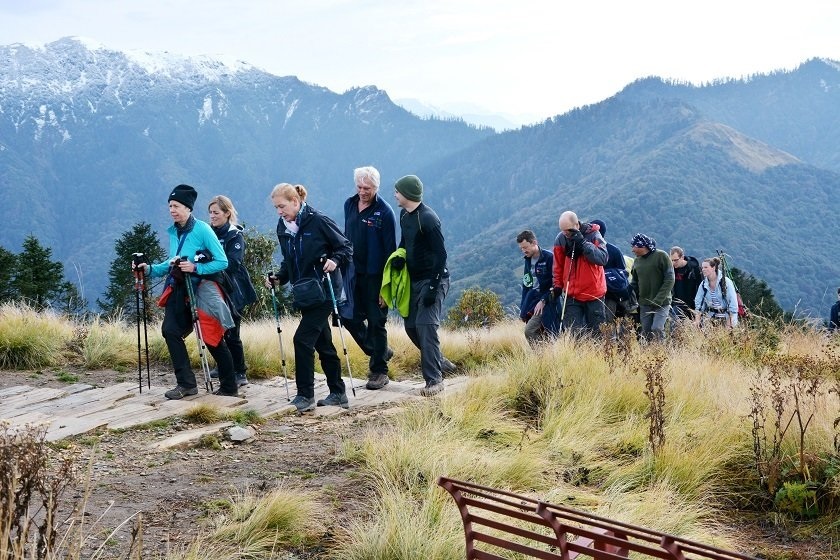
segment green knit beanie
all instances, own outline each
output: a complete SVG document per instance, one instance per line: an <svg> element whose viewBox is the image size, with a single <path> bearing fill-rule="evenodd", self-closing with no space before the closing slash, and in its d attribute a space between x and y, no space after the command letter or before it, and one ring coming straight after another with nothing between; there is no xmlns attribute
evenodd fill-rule
<svg viewBox="0 0 840 560"><path fill-rule="evenodd" d="M422 201L423 185L420 179L414 175L408 175L399 179L395 184L395 190L408 200L416 202Z"/></svg>

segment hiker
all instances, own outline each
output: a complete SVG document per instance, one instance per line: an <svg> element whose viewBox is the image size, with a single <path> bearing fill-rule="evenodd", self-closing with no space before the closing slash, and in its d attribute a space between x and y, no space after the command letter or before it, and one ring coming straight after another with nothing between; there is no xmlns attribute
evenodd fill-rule
<svg viewBox="0 0 840 560"><path fill-rule="evenodd" d="M257 295L247 270L243 263L246 246L242 226L238 224L237 212L230 198L223 195L217 195L208 203L209 222L224 250L228 260L228 266L224 272L222 285L227 295L234 321L234 327L225 331L225 340L232 356L235 379L238 388L248 384L244 350L240 335L241 318L244 308L257 300ZM218 378L218 367L209 374L214 378Z"/></svg>
<svg viewBox="0 0 840 560"><path fill-rule="evenodd" d="M291 283L293 304L301 313L301 319L293 337L295 360L295 378L297 393L292 402L298 412L310 412L317 406L336 406L350 408L341 373L341 362L333 343L329 318L333 308L333 294L340 294L342 287L340 274L336 269L340 266L346 267L352 259L353 248L331 218L313 208L306 202L307 192L304 186L279 183L271 192L272 202L278 213L277 235L283 259L278 272L269 275L267 286ZM314 355L317 350L330 394L316 403L314 395ZM331 295L326 279L332 283L333 289Z"/></svg>
<svg viewBox="0 0 840 560"><path fill-rule="evenodd" d="M210 225L194 217L192 213L198 194L192 186L181 184L173 189L168 198L169 213L175 223L168 228L169 240L169 260L154 264L141 263L136 266L144 268L144 273L154 277L166 277L164 292L158 303L165 311L162 327L162 334L167 346L177 382L176 386L164 394L167 399L174 400L197 394L197 385L184 340L194 328L191 303L196 305L203 313L199 315L201 333L204 343L218 365L220 385L214 394L225 396L238 396L231 353L224 339L224 332L235 325L218 281L218 274L228 267L227 256ZM189 302L185 273L189 274L197 302Z"/></svg>
<svg viewBox="0 0 840 560"><path fill-rule="evenodd" d="M734 328L738 323L738 307L736 290L733 281L722 274L721 262L718 257L711 257L702 260L701 271L704 278L695 294L695 314L694 321L699 327L707 319L714 324L725 324L727 328Z"/></svg>
<svg viewBox="0 0 840 560"><path fill-rule="evenodd" d="M830 310L829 327L829 331L840 331L840 287L838 287L837 292L838 301L834 303Z"/></svg>
<svg viewBox="0 0 840 560"><path fill-rule="evenodd" d="M605 312L606 322L613 322L622 317L628 316L636 310L637 305L634 292L630 289L629 280L629 273L623 253L618 247L606 240L606 225L602 220L596 219L590 222L599 226L599 231L605 240L608 257L607 262L604 266L604 271L607 291L605 297Z"/></svg>
<svg viewBox="0 0 840 560"><path fill-rule="evenodd" d="M694 299L698 288L703 279L700 264L694 256L686 256L684 251L680 246L675 246L670 249L670 257L674 271L674 285L672 291L671 320L693 319L694 313Z"/></svg>
<svg viewBox="0 0 840 560"><path fill-rule="evenodd" d="M552 306L546 307L550 294L552 283L553 255L550 251L540 248L535 234L530 230L525 230L517 235L516 240L524 256L524 268L522 282L520 308L520 319L526 323L524 333L527 341L533 348L540 340L545 338L546 330L543 325L544 310L550 310Z"/></svg>
<svg viewBox="0 0 840 560"><path fill-rule="evenodd" d="M420 391L421 395L429 397L444 391L443 373L454 369L454 365L442 356L437 332L441 321L442 305L450 286L449 272L446 266L447 255L440 220L435 212L422 202L423 184L416 175L406 175L395 182L395 198L400 209L401 242L398 246L406 252L405 258L399 257L389 259L390 267L399 270L406 266L410 280L409 312L404 322L405 331L411 341L420 351L422 375L426 383Z"/></svg>
<svg viewBox="0 0 840 560"><path fill-rule="evenodd" d="M656 248L656 243L654 239L642 233L636 233L631 242L631 249L635 256L631 272L631 287L638 295L639 308L642 337L648 340L664 340L664 328L670 312L671 304L671 293L674 282L674 270L668 254Z"/></svg>
<svg viewBox="0 0 840 560"><path fill-rule="evenodd" d="M559 221L560 232L555 239L553 250L554 255L552 297L560 308L563 330L584 331L594 335L600 334L600 326L605 320L604 297L606 293L606 282L604 274L604 266L608 260L606 244L600 232L600 225L581 222L573 211L566 211L561 214Z"/></svg>
<svg viewBox="0 0 840 560"><path fill-rule="evenodd" d="M357 193L346 200L344 206L344 235L353 245L353 258L343 275L348 301L342 308L342 315L345 319L344 324L353 338L366 355L370 356L367 389L376 391L388 384L388 361L394 354L388 345L386 323L388 310L386 302L379 295L386 261L396 248L396 224L395 215L390 205L378 195L380 175L376 168L368 166L354 169L354 179Z"/></svg>

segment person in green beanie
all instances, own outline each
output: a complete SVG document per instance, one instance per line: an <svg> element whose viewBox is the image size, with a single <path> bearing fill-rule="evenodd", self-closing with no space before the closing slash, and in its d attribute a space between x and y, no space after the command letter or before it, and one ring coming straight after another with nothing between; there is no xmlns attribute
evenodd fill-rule
<svg viewBox="0 0 840 560"><path fill-rule="evenodd" d="M410 278L410 298L409 313L404 322L405 331L412 342L420 351L422 372L426 385L421 391L422 396L433 396L444 390L443 375L444 371L454 370L454 365L442 356L437 332L441 321L443 303L450 286L449 272L446 265L447 255L440 219L432 209L423 203L423 184L416 175L406 175L395 182L395 196L400 212L401 239L399 247L406 250L405 260L391 258L391 267L407 267Z"/></svg>

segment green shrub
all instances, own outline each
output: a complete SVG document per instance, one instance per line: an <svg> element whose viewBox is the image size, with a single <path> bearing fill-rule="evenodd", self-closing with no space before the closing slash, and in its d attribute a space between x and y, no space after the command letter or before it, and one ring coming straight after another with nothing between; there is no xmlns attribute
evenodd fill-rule
<svg viewBox="0 0 840 560"><path fill-rule="evenodd" d="M473 287L464 291L455 306L448 311L446 323L448 327L457 329L462 328L489 327L504 319L504 311L498 295L491 290Z"/></svg>
<svg viewBox="0 0 840 560"><path fill-rule="evenodd" d="M788 514L797 519L813 519L819 516L819 510L816 497L816 491L809 484L800 482L785 482L781 488L777 491L774 501L776 508L779 512Z"/></svg>

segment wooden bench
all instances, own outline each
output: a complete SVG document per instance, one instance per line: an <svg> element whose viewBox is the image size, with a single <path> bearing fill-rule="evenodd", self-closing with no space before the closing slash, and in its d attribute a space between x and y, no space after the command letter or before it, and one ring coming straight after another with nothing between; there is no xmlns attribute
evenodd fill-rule
<svg viewBox="0 0 840 560"><path fill-rule="evenodd" d="M601 517L508 492L440 476L437 483L452 495L460 511L465 532L467 560L506 560L512 556L502 556L503 552L516 553L521 557L548 560L572 560L579 557L606 560L629 558L632 552L634 558L656 558L666 560L757 560L752 557Z"/></svg>

